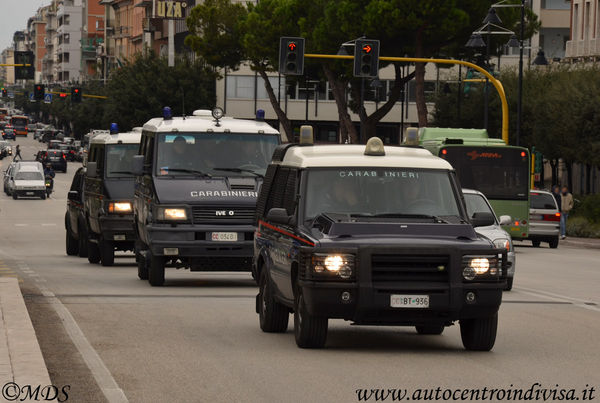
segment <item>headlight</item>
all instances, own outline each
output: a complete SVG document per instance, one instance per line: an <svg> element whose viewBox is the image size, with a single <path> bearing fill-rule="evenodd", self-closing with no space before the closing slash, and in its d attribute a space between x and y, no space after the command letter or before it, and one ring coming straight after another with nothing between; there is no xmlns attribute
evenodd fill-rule
<svg viewBox="0 0 600 403"><path fill-rule="evenodd" d="M505 238L501 238L493 241L494 244L496 248L504 249L508 252L512 250L512 246L510 240Z"/></svg>
<svg viewBox="0 0 600 403"><path fill-rule="evenodd" d="M174 207L159 207L157 210L157 219L160 221L186 221L188 217L186 208Z"/></svg>
<svg viewBox="0 0 600 403"><path fill-rule="evenodd" d="M351 278L354 276L355 264L355 260L354 255L348 254L314 254L312 257L312 268L314 273L318 275L331 276L337 276L342 279L346 280Z"/></svg>
<svg viewBox="0 0 600 403"><path fill-rule="evenodd" d="M110 202L108 205L108 212L111 213L115 213L119 214L130 213L132 212L132 206L130 202Z"/></svg>
<svg viewBox="0 0 600 403"><path fill-rule="evenodd" d="M500 270L501 259L496 256L463 256L463 279L470 281L477 279L478 280L497 280Z"/></svg>

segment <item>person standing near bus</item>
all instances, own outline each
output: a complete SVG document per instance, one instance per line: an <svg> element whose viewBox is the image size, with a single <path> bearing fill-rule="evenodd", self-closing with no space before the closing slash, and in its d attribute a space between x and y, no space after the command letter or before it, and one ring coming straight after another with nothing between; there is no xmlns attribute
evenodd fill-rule
<svg viewBox="0 0 600 403"><path fill-rule="evenodd" d="M561 239L566 239L566 228L568 215L573 207L574 203L572 194L568 192L568 187L563 185L561 195L561 210L560 227Z"/></svg>

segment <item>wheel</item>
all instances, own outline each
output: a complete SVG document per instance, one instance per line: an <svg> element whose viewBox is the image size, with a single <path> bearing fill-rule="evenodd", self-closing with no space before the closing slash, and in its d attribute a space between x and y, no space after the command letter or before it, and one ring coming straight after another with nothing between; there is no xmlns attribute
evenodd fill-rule
<svg viewBox="0 0 600 403"><path fill-rule="evenodd" d="M99 263L101 258L98 244L90 241L89 239L87 242L88 257L88 261L91 263Z"/></svg>
<svg viewBox="0 0 600 403"><path fill-rule="evenodd" d="M505 291L509 291L512 290L513 284L513 277L508 277L507 280L507 284L505 288L504 289Z"/></svg>
<svg viewBox="0 0 600 403"><path fill-rule="evenodd" d="M557 248L559 243L559 238L558 236L552 239L548 242L550 248Z"/></svg>
<svg viewBox="0 0 600 403"><path fill-rule="evenodd" d="M153 286L163 286L165 279L165 257L154 256L149 252L150 259L149 266L149 270L148 277L149 283Z"/></svg>
<svg viewBox="0 0 600 403"><path fill-rule="evenodd" d="M301 348L322 348L326 342L328 325L328 319L311 315L307 311L301 289L299 287L295 297L294 312L294 333L297 346Z"/></svg>
<svg viewBox="0 0 600 403"><path fill-rule="evenodd" d="M461 320L460 323L461 338L465 349L477 351L490 351L493 347L495 342L497 330L498 317L497 313L489 317L473 319Z"/></svg>
<svg viewBox="0 0 600 403"><path fill-rule="evenodd" d="M45 200L47 195L46 194L45 192L40 196L42 200Z"/></svg>
<svg viewBox="0 0 600 403"><path fill-rule="evenodd" d="M88 256L88 249L87 234L84 228L80 225L79 227L78 236L79 236L78 243L79 247L78 248L78 256L83 258Z"/></svg>
<svg viewBox="0 0 600 403"><path fill-rule="evenodd" d="M78 254L78 245L77 240L73 237L71 232L69 228L67 228L66 231L66 251L67 255L72 256L74 256Z"/></svg>
<svg viewBox="0 0 600 403"><path fill-rule="evenodd" d="M148 264L147 260L142 253L136 253L137 264L138 272L138 276L140 280L148 280L149 276L149 271Z"/></svg>
<svg viewBox="0 0 600 403"><path fill-rule="evenodd" d="M18 196L16 192L13 192L12 194L12 198L15 200L19 199L18 198Z"/></svg>
<svg viewBox="0 0 600 403"><path fill-rule="evenodd" d="M417 325L419 326L415 326L417 333L421 335L441 335L444 330L444 325Z"/></svg>
<svg viewBox="0 0 600 403"><path fill-rule="evenodd" d="M541 241L537 240L532 240L532 243L533 247L539 247L541 243Z"/></svg>
<svg viewBox="0 0 600 403"><path fill-rule="evenodd" d="M286 331L288 327L289 315L288 309L273 298L272 291L272 285L268 275L267 270L263 268L260 274L259 284L258 305L260 327L264 332L281 333Z"/></svg>
<svg viewBox="0 0 600 403"><path fill-rule="evenodd" d="M102 240L99 243L99 247L101 262L102 266L112 266L114 263L114 243L110 241Z"/></svg>

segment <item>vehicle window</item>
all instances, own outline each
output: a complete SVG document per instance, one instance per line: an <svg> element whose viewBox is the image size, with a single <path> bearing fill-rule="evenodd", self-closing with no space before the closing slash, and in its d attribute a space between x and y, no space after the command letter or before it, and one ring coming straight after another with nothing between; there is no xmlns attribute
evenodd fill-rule
<svg viewBox="0 0 600 403"><path fill-rule="evenodd" d="M80 168L76 173L73 179L70 189L70 191L79 191L81 186L81 181L82 177L81 172L82 172L82 168Z"/></svg>
<svg viewBox="0 0 600 403"><path fill-rule="evenodd" d="M310 219L323 212L359 214L364 215L406 214L410 215L419 214L441 216L458 216L460 211L453 191L450 177L447 171L435 170L363 167L357 168L312 169L308 172L305 205L305 218Z"/></svg>
<svg viewBox="0 0 600 403"><path fill-rule="evenodd" d="M278 137L274 135L255 134L205 133L158 133L157 138L156 175L191 175L190 171L198 171L217 176L231 175L248 176L255 176L254 173L264 175L273 152L278 143Z"/></svg>
<svg viewBox="0 0 600 403"><path fill-rule="evenodd" d="M488 204L482 196L478 194L473 194L465 193L464 195L468 216L472 218L475 213L490 213L494 214L493 210L492 210Z"/></svg>
<svg viewBox="0 0 600 403"><path fill-rule="evenodd" d="M133 176L131 172L132 166L131 167L133 156L138 154L139 144L118 144L116 145L108 145L106 148L106 173L107 177L126 177Z"/></svg>
<svg viewBox="0 0 600 403"><path fill-rule="evenodd" d="M557 209L555 198L551 194L543 193L536 193L532 192L530 202L530 208L535 209Z"/></svg>
<svg viewBox="0 0 600 403"><path fill-rule="evenodd" d="M44 180L43 176L41 172L18 172L15 176L15 180Z"/></svg>

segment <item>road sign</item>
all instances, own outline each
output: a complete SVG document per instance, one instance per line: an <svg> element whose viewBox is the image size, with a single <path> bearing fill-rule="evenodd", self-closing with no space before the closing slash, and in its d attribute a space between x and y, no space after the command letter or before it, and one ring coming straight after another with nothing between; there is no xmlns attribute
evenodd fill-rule
<svg viewBox="0 0 600 403"><path fill-rule="evenodd" d="M14 98L14 93L13 92L9 92L8 95L9 98Z"/></svg>
<svg viewBox="0 0 600 403"><path fill-rule="evenodd" d="M52 102L52 98L53 94L49 93L45 93L44 98L44 103L50 103Z"/></svg>
<svg viewBox="0 0 600 403"><path fill-rule="evenodd" d="M34 102L36 101L34 97L34 93L32 92L30 92L28 97L30 102Z"/></svg>

